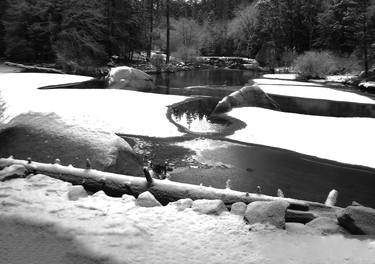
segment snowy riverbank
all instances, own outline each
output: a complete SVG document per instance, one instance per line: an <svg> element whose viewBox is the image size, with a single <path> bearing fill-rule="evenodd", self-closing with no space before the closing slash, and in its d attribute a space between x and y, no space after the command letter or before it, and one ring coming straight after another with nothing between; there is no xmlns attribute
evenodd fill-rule
<svg viewBox="0 0 375 264"><path fill-rule="evenodd" d="M0 209L0 248L1 256L0 263L83 263L205 263L286 263L290 264L317 263L355 263L372 264L375 254L375 242L371 240L358 240L354 238L346 238L340 235L322 236L317 231L300 224L287 224L286 230L251 231L240 216L225 212L218 215L207 215L196 212L191 209L179 210L173 204L163 207L146 208L137 206L133 197L125 195L121 198L111 198L101 192L76 200L68 195L71 185L42 175L37 175L26 179L16 179L1 183Z"/></svg>

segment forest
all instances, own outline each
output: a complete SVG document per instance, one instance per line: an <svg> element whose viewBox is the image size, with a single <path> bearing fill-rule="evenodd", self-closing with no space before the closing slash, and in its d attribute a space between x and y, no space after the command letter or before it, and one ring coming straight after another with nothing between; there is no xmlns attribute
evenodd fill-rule
<svg viewBox="0 0 375 264"><path fill-rule="evenodd" d="M113 54L125 61L130 61L136 58L135 54L144 54L148 58L154 49L184 60L190 60L197 56L239 56L255 58L263 65L280 66L288 66L298 55L308 51L327 51L336 56L358 63L368 70L374 60L375 40L375 0L186 0L0 0L0 57L19 62L54 62L61 66L68 65L104 65Z"/></svg>

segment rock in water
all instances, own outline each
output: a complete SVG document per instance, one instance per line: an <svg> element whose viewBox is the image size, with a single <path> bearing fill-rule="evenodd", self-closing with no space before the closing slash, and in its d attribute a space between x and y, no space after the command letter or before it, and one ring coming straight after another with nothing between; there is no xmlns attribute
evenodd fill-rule
<svg viewBox="0 0 375 264"><path fill-rule="evenodd" d="M204 199L200 200L196 200L193 202L192 209L195 211L205 214L214 214L218 215L225 211L227 211L227 209L225 205L222 200L211 200Z"/></svg>
<svg viewBox="0 0 375 264"><path fill-rule="evenodd" d="M359 205L355 206L349 206L339 212L337 216L338 221L340 225L346 229L351 233L357 235L375 235L375 209Z"/></svg>
<svg viewBox="0 0 375 264"><path fill-rule="evenodd" d="M247 207L245 214L245 219L248 223L252 225L257 223L274 225L275 227L285 229L285 219L286 211L289 206L289 203L284 201L272 201L270 202L257 201L250 203Z"/></svg>
<svg viewBox="0 0 375 264"><path fill-rule="evenodd" d="M66 165L71 164L76 167L85 168L87 157L91 162L92 168L104 171L138 176L142 174L142 161L134 152L127 142L113 133L97 129L90 128L75 124L66 123L58 116L54 114L29 113L20 115L14 118L8 123L0 128L0 157L6 157L13 155L19 159L26 159L31 156L35 161L51 163L57 158L61 160L62 165Z"/></svg>
<svg viewBox="0 0 375 264"><path fill-rule="evenodd" d="M279 109L278 105L265 93L262 89L255 85L251 86L246 86L237 91L236 91L225 97L218 103L212 114L219 114L227 112L236 107L253 106L261 107L271 109Z"/></svg>
<svg viewBox="0 0 375 264"><path fill-rule="evenodd" d="M107 88L116 89L130 90L143 91L149 91L155 89L155 85L151 76L140 70L133 68L125 66L118 67L112 68L106 77Z"/></svg>
<svg viewBox="0 0 375 264"><path fill-rule="evenodd" d="M162 206L158 200L148 191L141 193L136 200L136 205L143 207L151 207Z"/></svg>

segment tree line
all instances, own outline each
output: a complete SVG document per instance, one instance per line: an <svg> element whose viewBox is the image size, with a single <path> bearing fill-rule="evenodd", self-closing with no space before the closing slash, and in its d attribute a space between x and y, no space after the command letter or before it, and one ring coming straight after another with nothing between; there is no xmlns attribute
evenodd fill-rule
<svg viewBox="0 0 375 264"><path fill-rule="evenodd" d="M16 61L31 62L41 61L46 62L53 62L57 61L81 65L100 65L106 62L111 55L117 55L125 60L131 60L134 54L143 51L149 56L153 48L186 59L199 55L240 56L256 58L264 65L278 65L287 64L295 55L311 50L328 50L344 57L356 56L368 68L374 58L375 28L375 0L195 0L0 0L0 55Z"/></svg>

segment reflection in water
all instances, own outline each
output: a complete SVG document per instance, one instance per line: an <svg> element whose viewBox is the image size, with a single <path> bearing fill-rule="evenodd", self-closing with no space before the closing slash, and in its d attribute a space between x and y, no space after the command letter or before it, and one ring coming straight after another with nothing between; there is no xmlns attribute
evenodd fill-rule
<svg viewBox="0 0 375 264"><path fill-rule="evenodd" d="M200 98L187 101L171 107L171 117L174 122L194 133L224 133L232 124L232 122L222 117L211 117L210 115L219 100L215 98Z"/></svg>
<svg viewBox="0 0 375 264"><path fill-rule="evenodd" d="M156 85L161 86L177 88L182 88L191 86L214 85L241 86L245 85L247 83L252 79L259 76L258 72L250 71L239 70L221 69L209 69L201 70L197 69L197 70L174 72L176 73L162 73L154 75L153 76Z"/></svg>

